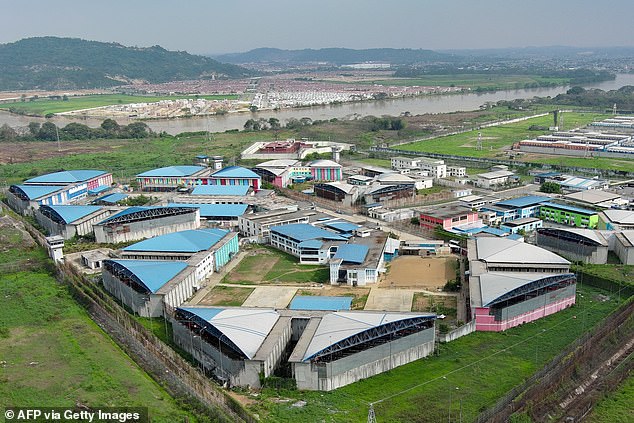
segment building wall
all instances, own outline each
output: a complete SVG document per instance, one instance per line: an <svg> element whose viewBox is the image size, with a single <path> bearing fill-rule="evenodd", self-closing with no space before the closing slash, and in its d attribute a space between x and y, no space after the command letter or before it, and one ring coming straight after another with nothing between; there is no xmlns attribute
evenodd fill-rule
<svg viewBox="0 0 634 423"><path fill-rule="evenodd" d="M292 363L294 375L298 389L309 390L318 390L329 391L390 370L397 367L427 356L434 351L435 329L431 328L357 353L329 363L315 364L308 362L300 362Z"/></svg>
<svg viewBox="0 0 634 423"><path fill-rule="evenodd" d="M501 225L500 228L501 229L512 234L515 234L522 230L526 232L531 232L538 228L543 228L543 221L539 220L539 221L532 222L524 224L517 226L507 226L504 224Z"/></svg>
<svg viewBox="0 0 634 423"><path fill-rule="evenodd" d="M139 293L123 283L113 275L104 269L103 274L103 284L105 289L121 301L135 313L143 317L159 317L163 315L163 295L143 294Z"/></svg>
<svg viewBox="0 0 634 423"><path fill-rule="evenodd" d="M117 243L144 239L179 231L197 229L200 227L200 219L199 210L195 209L195 213L189 213L173 216L169 216L128 223L96 225L93 226L97 243Z"/></svg>
<svg viewBox="0 0 634 423"><path fill-rule="evenodd" d="M562 224L577 227L595 229L598 225L598 214L589 215L581 214L573 211L561 210L557 208L548 206L540 206L540 218L547 221L553 221Z"/></svg>
<svg viewBox="0 0 634 423"><path fill-rule="evenodd" d="M614 251L624 265L634 265L634 247L630 246L628 242L620 234L615 237L615 244Z"/></svg>
<svg viewBox="0 0 634 423"><path fill-rule="evenodd" d="M172 321L173 334L173 338L176 344L184 350L192 355L195 360L202 365L206 372L211 372L218 378L229 381L231 385L259 387L259 373L261 366L261 362L254 362L250 360L234 360L220 351L218 345L212 345L205 341L198 335L193 334L190 330L176 321Z"/></svg>
<svg viewBox="0 0 634 423"><path fill-rule="evenodd" d="M480 187L487 188L488 188L499 185L505 184L508 180L508 176L507 176L495 178L490 179L478 177L476 181L476 185Z"/></svg>
<svg viewBox="0 0 634 423"><path fill-rule="evenodd" d="M55 222L42 214L38 209L33 211L33 215L38 222L46 231L50 235L59 235L67 239L73 238L75 235L82 236L93 233L93 225L101 221L110 215L110 211L105 209L102 210L88 218L83 218L69 224L60 224Z"/></svg>
<svg viewBox="0 0 634 423"><path fill-rule="evenodd" d="M536 297L503 309L501 320L495 320L494 316L489 314L490 310L488 307L477 307L475 311L476 331L503 331L510 328L539 319L562 310L574 304L576 300L576 285L572 285L567 287Z"/></svg>
<svg viewBox="0 0 634 423"><path fill-rule="evenodd" d="M163 301L168 305L174 308L178 307L192 297L196 290L197 282L196 273L193 268L189 267L177 275L178 278L181 278L178 283L169 286L169 291L165 286L158 292L164 292Z"/></svg>
<svg viewBox="0 0 634 423"><path fill-rule="evenodd" d="M608 252L609 248L606 246L585 246L578 243L566 241L558 238L545 235L537 232L536 237L536 245L538 246L565 257L569 260L593 264L607 264Z"/></svg>
<svg viewBox="0 0 634 423"><path fill-rule="evenodd" d="M231 233L227 235L232 237L223 243L224 244L215 250L214 259L215 263L214 270L217 272L228 263L233 256L238 253L239 249L238 234L236 233ZM223 242L223 240L219 241Z"/></svg>
<svg viewBox="0 0 634 423"><path fill-rule="evenodd" d="M342 171L341 167L311 167L310 169L312 178L316 181L337 181L342 179Z"/></svg>

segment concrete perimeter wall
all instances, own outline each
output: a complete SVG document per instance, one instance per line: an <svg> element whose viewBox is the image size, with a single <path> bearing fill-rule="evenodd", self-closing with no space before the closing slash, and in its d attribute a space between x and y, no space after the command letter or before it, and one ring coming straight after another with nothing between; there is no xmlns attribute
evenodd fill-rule
<svg viewBox="0 0 634 423"><path fill-rule="evenodd" d="M329 391L384 372L427 356L434 351L435 328L430 328L394 341L371 348L329 363L315 364L309 362L293 363L294 372L298 389Z"/></svg>

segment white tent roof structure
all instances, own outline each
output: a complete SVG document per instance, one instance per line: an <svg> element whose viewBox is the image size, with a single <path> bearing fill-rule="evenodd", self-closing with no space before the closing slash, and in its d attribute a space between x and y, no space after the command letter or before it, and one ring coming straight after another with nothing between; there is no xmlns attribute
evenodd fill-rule
<svg viewBox="0 0 634 423"><path fill-rule="evenodd" d="M373 312L349 312L341 311L327 314L323 316L303 356L303 361L306 361L323 350L345 339L361 333L370 329L374 328L394 322L411 319L420 318L435 318L435 314L395 313Z"/></svg>
<svg viewBox="0 0 634 423"><path fill-rule="evenodd" d="M489 272L484 274L480 275L479 280L480 284L481 306L486 306L505 294L536 281L551 277L563 276L561 273L557 274L525 272Z"/></svg>
<svg viewBox="0 0 634 423"><path fill-rule="evenodd" d="M179 309L190 313L209 323L239 349L247 358L252 359L279 318L279 314L274 309L230 308L200 307L181 307Z"/></svg>
<svg viewBox="0 0 634 423"><path fill-rule="evenodd" d="M542 248L522 242L501 238L482 237L476 239L477 259L490 263L510 263L533 264L570 264L570 262L556 254Z"/></svg>

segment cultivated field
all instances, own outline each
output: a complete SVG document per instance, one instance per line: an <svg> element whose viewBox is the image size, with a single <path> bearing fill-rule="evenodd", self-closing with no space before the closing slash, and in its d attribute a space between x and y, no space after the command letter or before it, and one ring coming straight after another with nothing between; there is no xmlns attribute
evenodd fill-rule
<svg viewBox="0 0 634 423"><path fill-rule="evenodd" d="M480 88L490 90L517 89L540 86L554 86L567 84L569 80L565 78L550 78L534 75L494 75L472 74L462 74L458 75L429 75L419 78L393 78L382 80L377 80L367 81L369 83L392 86L425 86L462 87L474 89Z"/></svg>
<svg viewBox="0 0 634 423"><path fill-rule="evenodd" d="M121 94L105 94L101 95L90 95L74 97L70 97L65 101L61 99L40 98L32 101L5 103L0 104L0 109L8 110L12 109L28 115L33 115L44 116L51 113L59 113L120 104L147 103L157 102L163 100L170 100L199 98L211 100L233 99L237 99L238 95L197 95L153 96L136 96Z"/></svg>
<svg viewBox="0 0 634 423"><path fill-rule="evenodd" d="M456 278L456 272L458 264L458 259L452 256L444 257L400 256L390 263L388 272L384 275L378 285L383 288L408 288L413 289L420 288L433 291L441 290L448 281Z"/></svg>

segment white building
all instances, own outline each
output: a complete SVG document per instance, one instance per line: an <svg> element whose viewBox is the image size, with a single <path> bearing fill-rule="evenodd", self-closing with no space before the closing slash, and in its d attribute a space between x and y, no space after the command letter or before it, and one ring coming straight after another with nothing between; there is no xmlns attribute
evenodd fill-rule
<svg viewBox="0 0 634 423"><path fill-rule="evenodd" d="M490 188L494 186L506 184L511 176L515 176L513 172L505 170L500 170L496 171L488 172L477 175L476 185L483 188Z"/></svg>
<svg viewBox="0 0 634 423"><path fill-rule="evenodd" d="M449 176L454 177L465 177L466 175L466 167L456 166L447 166L447 172Z"/></svg>

